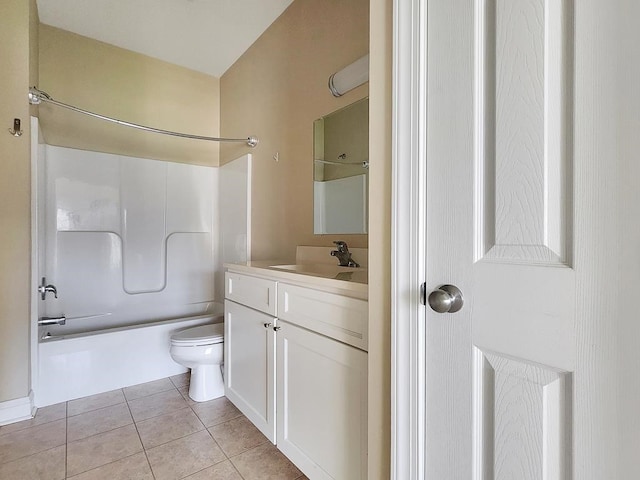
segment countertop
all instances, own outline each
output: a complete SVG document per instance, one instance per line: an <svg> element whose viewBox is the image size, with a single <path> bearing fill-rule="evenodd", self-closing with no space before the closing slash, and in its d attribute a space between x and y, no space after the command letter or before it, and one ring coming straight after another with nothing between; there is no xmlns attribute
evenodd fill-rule
<svg viewBox="0 0 640 480"><path fill-rule="evenodd" d="M251 261L243 263L225 263L224 267L230 271L264 277L287 283L296 284L362 299L368 299L368 270L361 268L340 267L333 264L304 264L292 265L291 262L273 260L269 261Z"/></svg>

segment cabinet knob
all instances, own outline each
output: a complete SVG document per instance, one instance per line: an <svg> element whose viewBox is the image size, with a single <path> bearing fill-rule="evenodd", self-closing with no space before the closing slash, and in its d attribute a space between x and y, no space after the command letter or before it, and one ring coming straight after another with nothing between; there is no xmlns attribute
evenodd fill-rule
<svg viewBox="0 0 640 480"><path fill-rule="evenodd" d="M277 332L278 331L282 328L279 326L277 326L272 329Z"/></svg>
<svg viewBox="0 0 640 480"><path fill-rule="evenodd" d="M265 328L268 328L272 326L272 323L265 323L263 324Z"/></svg>

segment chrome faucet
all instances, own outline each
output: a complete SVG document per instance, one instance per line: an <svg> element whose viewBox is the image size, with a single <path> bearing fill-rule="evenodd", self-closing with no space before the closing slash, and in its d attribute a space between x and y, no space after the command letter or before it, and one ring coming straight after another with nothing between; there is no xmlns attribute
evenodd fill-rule
<svg viewBox="0 0 640 480"><path fill-rule="evenodd" d="M57 299L58 298L57 291L56 287L52 284L47 285L46 282L46 278L42 277L41 285L38 287L38 291L41 295L41 300L45 300L47 292L49 292L53 293L55 298Z"/></svg>
<svg viewBox="0 0 640 480"><path fill-rule="evenodd" d="M336 245L337 249L330 252L331 255L337 257L339 261L339 266L354 267L359 267L359 264L352 259L351 256L352 255L349 251L346 242L342 241L334 241L333 243Z"/></svg>

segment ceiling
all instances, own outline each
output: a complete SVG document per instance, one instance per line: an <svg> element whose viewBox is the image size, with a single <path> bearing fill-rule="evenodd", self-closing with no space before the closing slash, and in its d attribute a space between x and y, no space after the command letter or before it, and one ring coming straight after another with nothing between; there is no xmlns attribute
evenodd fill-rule
<svg viewBox="0 0 640 480"><path fill-rule="evenodd" d="M219 77L235 62L294 0L41 0L37 0L40 21L46 24L214 76Z"/></svg>

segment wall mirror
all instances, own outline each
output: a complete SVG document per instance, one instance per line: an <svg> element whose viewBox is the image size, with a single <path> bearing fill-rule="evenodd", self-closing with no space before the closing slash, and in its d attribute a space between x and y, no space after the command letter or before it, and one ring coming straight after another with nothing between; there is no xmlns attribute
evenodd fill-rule
<svg viewBox="0 0 640 480"><path fill-rule="evenodd" d="M368 221L369 113L369 99L365 98L314 121L314 234L366 234Z"/></svg>

